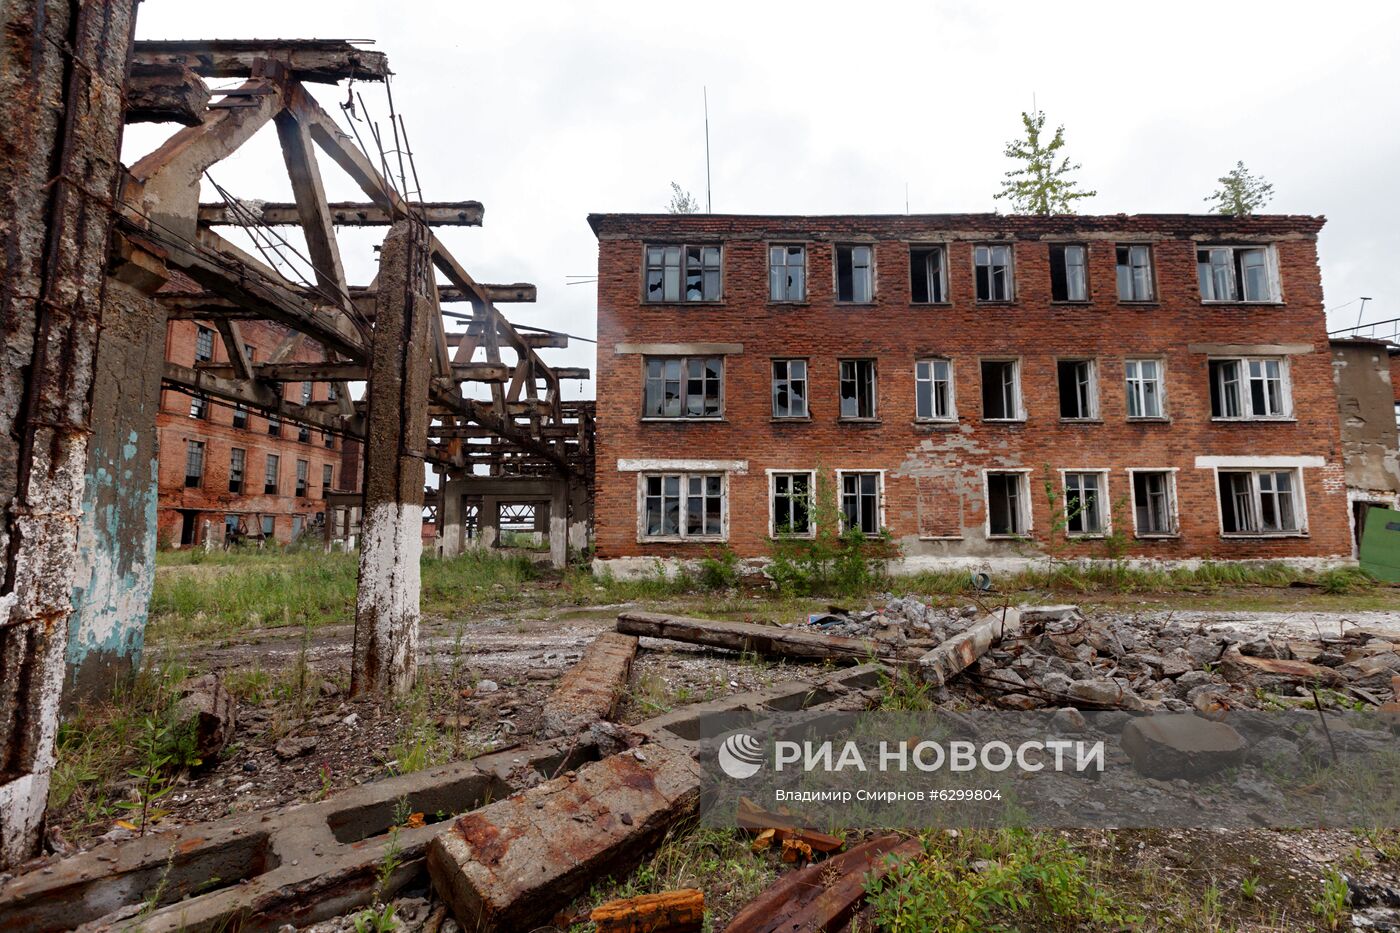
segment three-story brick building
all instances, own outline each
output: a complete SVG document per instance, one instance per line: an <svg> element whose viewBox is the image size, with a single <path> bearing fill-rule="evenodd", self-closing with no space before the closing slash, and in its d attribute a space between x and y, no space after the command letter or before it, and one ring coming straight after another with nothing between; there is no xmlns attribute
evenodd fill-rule
<svg viewBox="0 0 1400 933"><path fill-rule="evenodd" d="M604 214L588 218L599 240L596 555L622 571L650 566L653 558L699 558L722 542L744 557L765 557L774 535L811 535L827 496L844 526L891 534L909 567L974 563L995 566L1043 554L1173 559L1330 559L1350 556L1346 487L1316 248L1321 217L924 215L828 217Z"/></svg>

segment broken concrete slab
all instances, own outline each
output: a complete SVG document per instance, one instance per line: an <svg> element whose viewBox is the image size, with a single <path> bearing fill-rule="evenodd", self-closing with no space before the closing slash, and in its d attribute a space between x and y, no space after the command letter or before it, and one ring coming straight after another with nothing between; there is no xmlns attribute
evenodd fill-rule
<svg viewBox="0 0 1400 933"><path fill-rule="evenodd" d="M700 769L688 751L651 745L610 757L457 818L428 845L427 863L432 883L464 928L475 932L528 930L548 922L551 916L602 876L619 876L632 868L654 848L673 824L696 811L699 795Z"/></svg>
<svg viewBox="0 0 1400 933"><path fill-rule="evenodd" d="M1123 728L1121 741L1135 768L1146 776L1160 778L1199 778L1241 763L1246 756L1247 742L1234 728L1225 723L1189 714L1172 714L1134 718Z"/></svg>
<svg viewBox="0 0 1400 933"><path fill-rule="evenodd" d="M613 632L604 632L594 639L580 660L566 673L543 706L538 733L542 738L579 734L596 722L612 718L619 700L626 688L638 641L636 637Z"/></svg>
<svg viewBox="0 0 1400 933"><path fill-rule="evenodd" d="M941 687L951 678L975 662L993 646L1008 636L1012 636L1020 630L1021 618L1019 609L1004 607L985 616L965 631L947 640L918 659L918 669L921 680Z"/></svg>
<svg viewBox="0 0 1400 933"><path fill-rule="evenodd" d="M617 631L630 635L656 637L742 652L750 652L767 656L809 660L847 659L862 661L877 658L892 658L895 653L890 645L877 640L828 635L786 627L734 622L727 622L640 612L629 612L618 615Z"/></svg>
<svg viewBox="0 0 1400 933"><path fill-rule="evenodd" d="M1300 660L1264 658L1245 655L1232 648L1221 657L1221 670L1229 681L1237 683L1243 682L1262 687L1270 687L1286 684L1309 683L1333 686L1342 683L1342 678L1335 670Z"/></svg>

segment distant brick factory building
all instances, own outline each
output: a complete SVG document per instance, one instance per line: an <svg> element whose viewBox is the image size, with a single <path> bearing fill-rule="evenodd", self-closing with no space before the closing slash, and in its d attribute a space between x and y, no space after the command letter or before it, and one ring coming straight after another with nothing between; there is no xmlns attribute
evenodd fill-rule
<svg viewBox="0 0 1400 933"><path fill-rule="evenodd" d="M817 490L830 489L843 526L890 534L904 552L904 568L1009 565L1035 556L1331 560L1352 555L1346 479L1316 246L1324 218L1305 216L761 216L604 214L588 218L599 240L596 557L621 572L648 568L655 558L698 558L723 543L747 559L768 555L774 534L812 535Z"/></svg>
<svg viewBox="0 0 1400 933"><path fill-rule="evenodd" d="M326 494L358 490L360 445L333 435L268 418L227 402L195 398L177 390L163 389L157 423L159 441L158 524L162 546L184 546L229 540L292 542L313 529L318 535L326 518ZM175 319L168 324L166 360L188 367L228 362L226 348L212 324ZM252 361L266 361L289 332L275 322L241 321L241 334ZM330 387L327 383L286 383L283 397L292 402L327 401ZM320 347L307 339L286 362L318 362L324 358Z"/></svg>

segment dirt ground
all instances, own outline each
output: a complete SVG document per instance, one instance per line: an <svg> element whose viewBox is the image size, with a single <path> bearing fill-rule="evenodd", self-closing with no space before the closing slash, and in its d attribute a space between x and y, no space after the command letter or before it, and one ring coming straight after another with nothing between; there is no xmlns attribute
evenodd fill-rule
<svg viewBox="0 0 1400 933"><path fill-rule="evenodd" d="M193 671L220 673L238 697L236 736L218 761L179 777L155 829L325 798L346 787L524 742L533 734L541 702L594 636L611 628L623 604L547 606L505 603L467 617L425 619L420 640L421 687L412 696L389 706L346 699L353 632L348 625L265 628L203 641L151 645L148 661L156 665L178 663ZM1383 899L1400 888L1400 840L1393 834L1253 831L1079 833L1071 842L1091 858L1105 884L1120 886L1128 903L1139 902L1149 929L1303 930L1351 928L1353 920L1321 914L1317 903L1330 871L1343 871L1357 889L1371 887ZM682 705L754 689L800 674L800 667L643 638L618 720L632 724ZM1354 624L1400 629L1400 611L1309 609L1305 592L1288 611L1217 608L1218 593L1206 609L1186 597L1172 603L1114 600L1085 611L1129 613L1228 628L1310 635ZM804 607L738 598L717 607L673 599L645 607L737 618L796 621ZM80 847L132 833L75 802L59 813L57 827L65 845ZM713 906L736 902L712 916L714 929L753 892L737 889L730 863L739 854L700 880ZM417 930L433 911L433 895L426 885L410 890L399 907L400 928ZM772 855L755 855L751 887L772 878L781 867ZM353 929L349 919L319 929ZM610 892L605 884L591 894L595 901ZM1147 877L1161 880L1161 890L1143 882Z"/></svg>

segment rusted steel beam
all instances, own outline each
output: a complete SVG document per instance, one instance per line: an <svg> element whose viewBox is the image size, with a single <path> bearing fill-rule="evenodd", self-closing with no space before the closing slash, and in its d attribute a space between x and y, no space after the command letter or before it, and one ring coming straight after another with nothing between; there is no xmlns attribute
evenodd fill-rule
<svg viewBox="0 0 1400 933"><path fill-rule="evenodd" d="M222 400L243 404L260 412L275 414L285 422L303 424L328 432L358 437L363 436L362 418L347 419L316 407L302 406L285 401L279 389L261 382L234 379L201 369L196 369L167 361L164 366L162 381L167 387Z"/></svg>
<svg viewBox="0 0 1400 933"><path fill-rule="evenodd" d="M210 101L210 91L201 78L183 65L147 65L135 64L125 84L125 123L174 122L189 126L200 125Z"/></svg>
<svg viewBox="0 0 1400 933"><path fill-rule="evenodd" d="M255 225L288 226L302 223L295 204L283 202L252 202L248 204L233 205L218 202L199 204L199 222L204 225L250 226ZM469 200L456 202L413 202L411 209L420 220L432 226L481 226L485 210L479 201ZM385 208L371 202L332 202L327 205L332 222L337 226L365 227L390 225L395 218Z"/></svg>
<svg viewBox="0 0 1400 933"><path fill-rule="evenodd" d="M245 77L252 73L255 63L261 60L283 63L292 77L302 81L321 83L335 83L343 79L382 80L391 73L384 53L360 47L342 40L220 40L148 40L135 43L133 61L140 65L180 64L205 77Z"/></svg>

